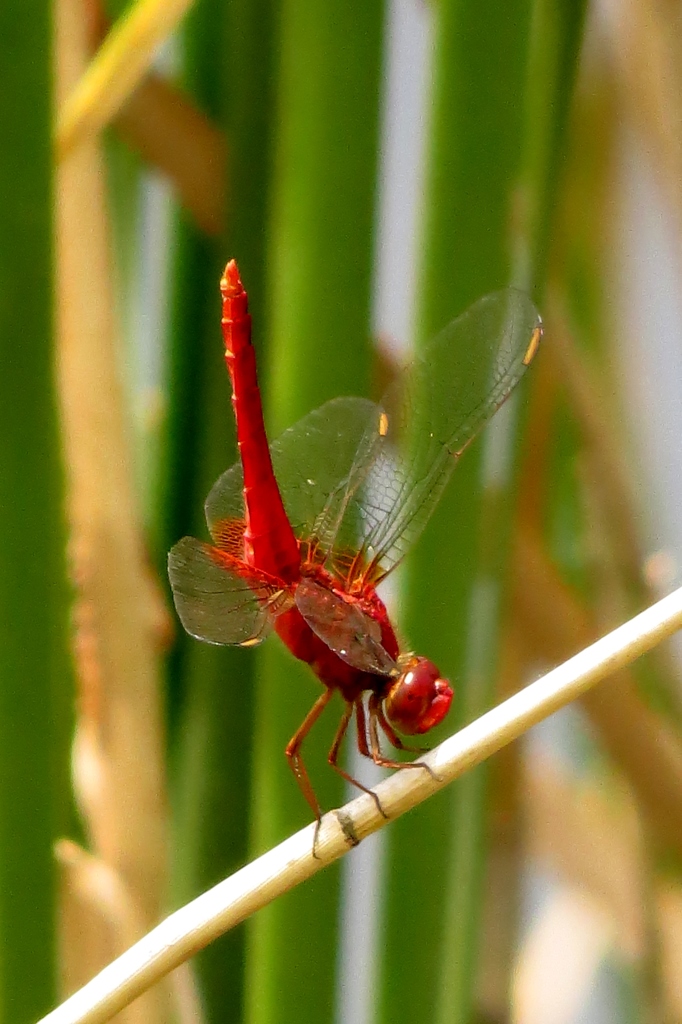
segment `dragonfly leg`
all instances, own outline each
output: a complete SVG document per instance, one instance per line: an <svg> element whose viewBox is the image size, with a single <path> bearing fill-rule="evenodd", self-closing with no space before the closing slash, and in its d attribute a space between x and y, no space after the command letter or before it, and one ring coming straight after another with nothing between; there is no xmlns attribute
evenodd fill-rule
<svg viewBox="0 0 682 1024"><path fill-rule="evenodd" d="M415 753L427 753L432 748L428 747L421 747L405 744L397 734L386 718L381 702L377 702L376 707L376 713L379 724L392 745L398 750Z"/></svg>
<svg viewBox="0 0 682 1024"><path fill-rule="evenodd" d="M374 800L378 810L383 817L387 817L375 792L356 779L338 765L337 760L340 747L347 730L353 711L354 703L347 703L338 729L328 756L328 761L332 768L348 782L371 796ZM365 753L360 742L360 722L358 722L358 743L361 753ZM362 706L361 697L355 702L356 714L358 705ZM365 748L367 747L367 741L363 731L363 736ZM363 710L363 728L364 730L364 708Z"/></svg>
<svg viewBox="0 0 682 1024"><path fill-rule="evenodd" d="M357 743L361 754L371 760L372 756L368 743L367 724L364 704L361 696L355 703L357 738Z"/></svg>
<svg viewBox="0 0 682 1024"><path fill-rule="evenodd" d="M413 768L423 768L434 778L434 774L428 765L420 761L402 762L387 758L382 754L379 737L379 725L383 725L380 698L375 694L371 694L369 701L369 732L371 748L371 756L375 763L381 766L394 769ZM387 733L388 737L392 740L389 732Z"/></svg>
<svg viewBox="0 0 682 1024"><path fill-rule="evenodd" d="M321 823L321 809L310 780L300 752L303 741L333 696L333 689L326 689L324 693L319 697L292 738L285 748L285 754L298 784L316 819L316 826L313 843L313 855L317 860L316 845Z"/></svg>

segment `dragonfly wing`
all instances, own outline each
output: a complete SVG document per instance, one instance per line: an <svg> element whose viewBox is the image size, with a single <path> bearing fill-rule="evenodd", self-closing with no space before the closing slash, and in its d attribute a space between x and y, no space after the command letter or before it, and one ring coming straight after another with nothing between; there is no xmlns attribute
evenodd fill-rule
<svg viewBox="0 0 682 1024"><path fill-rule="evenodd" d="M240 558L243 554L244 511L243 494L243 472L241 463L237 462L220 476L211 489L204 505L206 518L210 533L217 546Z"/></svg>
<svg viewBox="0 0 682 1024"><path fill-rule="evenodd" d="M346 663L360 670L386 676L393 674L397 665L381 644L381 629L376 621L362 612L356 604L346 601L340 596L310 579L304 577L296 588L294 599L297 607L304 619L318 637Z"/></svg>
<svg viewBox="0 0 682 1024"><path fill-rule="evenodd" d="M341 519L346 522L345 548L355 553L362 544L362 526L350 529L351 512L362 513L360 505L348 510L349 482L353 473L353 487L357 489L359 478L357 462L359 447L370 434L372 425L378 422L381 411L377 405L366 399L355 397L341 397L330 401L307 415L277 438L270 446L273 467L287 514L297 538L315 546L315 559L322 562L336 540ZM241 464L237 462L217 479L205 502L206 519L214 543L221 549L238 558L243 556L244 507L243 502L243 474Z"/></svg>
<svg viewBox="0 0 682 1024"><path fill-rule="evenodd" d="M297 538L307 540L314 537L324 548L331 525L336 522L348 486L349 476L355 464L359 445L367 432L369 424L378 418L379 408L368 400L355 397L344 397L332 400L307 415L277 438L270 446L273 467L287 513ZM234 538L243 527L243 475L241 465L237 462L216 481L205 503L206 518L213 539L220 548L236 553Z"/></svg>
<svg viewBox="0 0 682 1024"><path fill-rule="evenodd" d="M356 461L358 448L370 425L379 415L378 407L369 400L356 397L344 397L331 400L309 414L279 437L271 446L271 456L287 513L297 536L302 539L314 539L324 550L331 541L330 528L337 520L348 488L350 475Z"/></svg>
<svg viewBox="0 0 682 1024"><path fill-rule="evenodd" d="M541 335L541 320L529 297L510 288L484 297L448 326L400 376L379 406L362 398L336 398L303 418L270 446L273 464L286 510L298 539L315 545L314 559L345 579L372 564L372 579L382 579L400 560L425 526L439 499L457 459L514 389L534 354ZM241 467L237 464L219 478L206 501L206 515L212 536L219 547L238 556L243 514Z"/></svg>
<svg viewBox="0 0 682 1024"><path fill-rule="evenodd" d="M186 536L176 544L169 553L168 570L176 609L186 631L196 638L213 644L250 645L261 642L270 631L274 616L283 610L284 597L274 582L264 575L250 569L218 549Z"/></svg>
<svg viewBox="0 0 682 1024"><path fill-rule="evenodd" d="M457 459L515 388L536 352L542 333L541 319L529 297L510 288L482 298L448 326L399 377L380 403L383 411L359 445L356 463L350 475L345 514L354 522L363 519L363 560L379 567L373 578L383 578L400 560L423 529L441 495ZM338 530L341 537L346 529L344 520Z"/></svg>

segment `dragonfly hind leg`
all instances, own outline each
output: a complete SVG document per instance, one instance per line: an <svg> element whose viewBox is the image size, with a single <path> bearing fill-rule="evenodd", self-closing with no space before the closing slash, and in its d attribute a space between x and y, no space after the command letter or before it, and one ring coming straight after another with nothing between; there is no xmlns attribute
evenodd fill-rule
<svg viewBox="0 0 682 1024"><path fill-rule="evenodd" d="M314 814L316 821L316 828L313 843L313 855L317 857L315 850L321 822L321 809L300 752L303 741L329 702L333 694L332 689L326 689L324 693L319 697L292 738L285 748L285 755L299 787Z"/></svg>

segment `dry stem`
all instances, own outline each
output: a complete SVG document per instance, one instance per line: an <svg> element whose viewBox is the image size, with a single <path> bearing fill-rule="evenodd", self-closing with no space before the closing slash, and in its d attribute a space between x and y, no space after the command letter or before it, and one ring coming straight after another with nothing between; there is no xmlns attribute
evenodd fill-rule
<svg viewBox="0 0 682 1024"><path fill-rule="evenodd" d="M621 671L597 690L582 697L583 707L599 732L605 747L626 775L659 839L682 854L682 748L676 734L667 721L643 701L630 674ZM532 655L555 661L588 643L594 634L587 614L545 556L538 540L531 531L521 529L517 534L515 584L513 599L514 614L519 616L520 635L532 637Z"/></svg>
<svg viewBox="0 0 682 1024"><path fill-rule="evenodd" d="M122 139L139 153L146 162L168 177L178 194L178 199L192 215L200 229L211 235L219 235L223 229L226 186L227 147L222 133L183 93L157 75L151 74L133 92L116 117L115 126Z"/></svg>
<svg viewBox="0 0 682 1024"><path fill-rule="evenodd" d="M74 762L75 784L93 852L128 896L118 910L140 935L159 917L165 892L166 864L166 824L163 719L160 702L157 599L151 586L137 513L123 391L119 377L102 155L91 141L62 162L57 175L57 279L58 379L66 461L72 558L77 589L77 648L79 676L79 712ZM59 94L66 93L87 60L88 44L81 0L60 0L57 9L57 81ZM162 998L155 993L141 1017L147 1021L163 1019ZM116 948L125 948L130 933L123 930Z"/></svg>
<svg viewBox="0 0 682 1024"><path fill-rule="evenodd" d="M387 823L368 794L325 816L317 847L318 858L312 856L313 825L308 826L167 918L162 923L61 1006L44 1018L42 1024L102 1024L170 971L220 935L347 852L352 846ZM624 666L682 627L682 587L476 720L423 758L431 772L398 771L375 789L386 815L391 819L401 815L522 734L533 725L586 692L600 680Z"/></svg>

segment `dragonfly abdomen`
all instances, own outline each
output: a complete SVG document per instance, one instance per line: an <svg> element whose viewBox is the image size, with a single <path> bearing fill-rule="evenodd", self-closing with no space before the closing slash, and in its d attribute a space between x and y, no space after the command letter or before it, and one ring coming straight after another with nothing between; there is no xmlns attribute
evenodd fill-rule
<svg viewBox="0 0 682 1024"><path fill-rule="evenodd" d="M248 299L239 276L236 262L232 260L228 263L220 285L223 302L222 329L225 345L225 357L233 389L233 405L237 426L237 436L244 477L244 560L250 565L290 582L298 578L300 562L298 543L286 514L274 473L264 423L261 398L258 384L255 353L251 340L251 318L248 312Z"/></svg>

